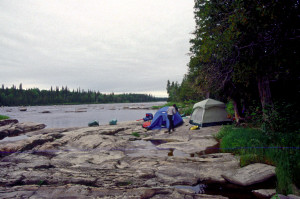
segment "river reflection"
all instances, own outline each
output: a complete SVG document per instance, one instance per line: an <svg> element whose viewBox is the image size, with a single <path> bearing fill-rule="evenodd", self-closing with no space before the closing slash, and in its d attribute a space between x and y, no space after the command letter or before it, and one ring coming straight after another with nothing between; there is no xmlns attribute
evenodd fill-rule
<svg viewBox="0 0 300 199"><path fill-rule="evenodd" d="M155 105L162 105L166 102L155 102L151 103L131 103L109 104L96 104L74 105L67 105L45 106L32 106L26 107L28 111L20 111L18 107L0 107L0 115L6 115L13 119L17 119L20 122L35 122L47 124L47 128L74 127L81 127L88 126L88 123L95 120L100 122L98 124L108 124L110 120L115 119L119 121L132 121L144 118L146 113L150 113L155 114L156 110L148 109Z"/></svg>

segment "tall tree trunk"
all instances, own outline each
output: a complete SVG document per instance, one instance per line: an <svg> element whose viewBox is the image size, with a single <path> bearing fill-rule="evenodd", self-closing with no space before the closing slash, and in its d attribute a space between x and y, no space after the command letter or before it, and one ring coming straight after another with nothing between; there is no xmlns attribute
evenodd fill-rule
<svg viewBox="0 0 300 199"><path fill-rule="evenodd" d="M234 107L235 117L235 118L237 125L240 123L240 114L239 105L239 101L235 99L232 99Z"/></svg>
<svg viewBox="0 0 300 199"><path fill-rule="evenodd" d="M205 98L208 99L210 96L210 92L208 90L205 94Z"/></svg>
<svg viewBox="0 0 300 199"><path fill-rule="evenodd" d="M269 78L266 76L259 76L258 79L258 87L260 99L263 111L263 117L264 123L263 127L264 131L269 132L269 130L273 131L274 130L273 125L270 120L269 117L270 114L273 109L273 104L271 96L271 92L269 82Z"/></svg>
<svg viewBox="0 0 300 199"><path fill-rule="evenodd" d="M265 106L272 107L273 103L272 104L271 92L269 83L269 79L266 75L264 76L259 76L258 79L258 87L259 93L261 104L263 109L268 108Z"/></svg>

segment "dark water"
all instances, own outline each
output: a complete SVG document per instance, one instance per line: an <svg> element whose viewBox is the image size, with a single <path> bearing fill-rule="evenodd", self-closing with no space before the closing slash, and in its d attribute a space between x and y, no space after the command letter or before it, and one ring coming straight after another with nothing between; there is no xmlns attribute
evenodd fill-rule
<svg viewBox="0 0 300 199"><path fill-rule="evenodd" d="M226 197L230 199L251 199L256 198L252 192L252 190L265 189L275 189L276 185L276 178L274 177L264 182L253 185L245 187L240 186L227 183L228 184L208 183L202 182L196 185L192 186L182 185L178 185L174 186L175 188L180 189L188 189L193 191L198 194L216 195L220 195Z"/></svg>
<svg viewBox="0 0 300 199"><path fill-rule="evenodd" d="M146 113L150 113L155 114L156 110L149 110L146 108L150 108L154 105L162 105L166 102L156 102L152 103L131 103L109 104L99 104L77 105L68 105L46 106L28 106L26 111L19 111L20 107L0 107L0 115L6 115L13 119L17 119L20 122L35 122L47 124L47 128L74 127L83 127L88 126L88 123L95 120L99 122L99 124L108 124L110 120L115 119L119 122L126 121L132 121L136 120L141 119L145 117Z"/></svg>

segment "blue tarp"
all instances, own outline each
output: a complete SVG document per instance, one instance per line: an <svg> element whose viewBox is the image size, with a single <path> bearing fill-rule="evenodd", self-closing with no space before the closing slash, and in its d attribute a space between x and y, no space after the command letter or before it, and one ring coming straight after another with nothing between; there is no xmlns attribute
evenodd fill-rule
<svg viewBox="0 0 300 199"><path fill-rule="evenodd" d="M158 110L155 114L150 126L147 128L150 130L156 129L167 128L169 127L169 121L167 117L167 112L168 106L167 106ZM175 127L181 125L183 122L183 120L178 112L173 116L174 125Z"/></svg>

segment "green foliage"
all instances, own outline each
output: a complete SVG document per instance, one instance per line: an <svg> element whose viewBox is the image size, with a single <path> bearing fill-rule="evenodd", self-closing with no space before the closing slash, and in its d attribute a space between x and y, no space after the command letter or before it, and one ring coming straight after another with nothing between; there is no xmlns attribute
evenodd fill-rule
<svg viewBox="0 0 300 199"><path fill-rule="evenodd" d="M97 103L113 103L136 102L147 102L162 101L166 101L166 98L157 98L150 95L140 94L125 94L115 95L114 93L108 94L103 94L99 92L91 91L90 90L86 91L78 89L75 91L71 91L66 87L62 87L60 90L57 86L55 90L51 88L50 90L40 90L36 88L24 90L21 86L19 90L13 85L11 89L2 87L0 90L0 105L3 106L38 105L66 104L79 104L86 103L84 104Z"/></svg>
<svg viewBox="0 0 300 199"><path fill-rule="evenodd" d="M116 186L127 186L133 184L133 182L129 181L119 181L121 182L116 182Z"/></svg>
<svg viewBox="0 0 300 199"><path fill-rule="evenodd" d="M166 106L171 106L175 103L178 108L179 113L182 115L182 114L187 115L185 116L191 115L191 114L193 110L193 106L195 102L196 101L190 100L189 101L179 102L167 102L166 104L159 106L152 106L153 109L158 109L162 108Z"/></svg>
<svg viewBox="0 0 300 199"><path fill-rule="evenodd" d="M263 157L260 156L256 154L252 154L253 153L249 154L245 154L240 156L240 166L242 167L246 166L250 164L262 162L260 163L266 163L266 162Z"/></svg>
<svg viewBox="0 0 300 199"><path fill-rule="evenodd" d="M231 115L232 116L234 116L235 112L234 111L234 107L233 102L231 99L226 105L226 109L227 113Z"/></svg>
<svg viewBox="0 0 300 199"><path fill-rule="evenodd" d="M191 45L190 52L190 60L188 64L188 72L184 77L181 83L167 81L167 89L170 101L182 101L191 99L199 101L208 96L223 101L227 101L228 97L238 102L241 101L246 105L243 110L248 109L251 104L254 100L261 103L264 108L265 101L272 102L271 96L277 99L281 99L285 97L289 101L294 98L299 102L299 74L297 70L299 67L299 46L297 40L297 32L299 21L298 12L300 3L296 0L286 1L272 1L246 2L242 0L228 1L223 0L219 1L195 0L194 13L196 28L190 41ZM268 92L268 96L263 94Z"/></svg>
<svg viewBox="0 0 300 199"><path fill-rule="evenodd" d="M8 116L0 115L0 120L10 119L9 118Z"/></svg>
<svg viewBox="0 0 300 199"><path fill-rule="evenodd" d="M220 140L224 137L232 132L232 128L234 128L230 125L225 125L227 126L222 126L219 132L215 136L216 139Z"/></svg>
<svg viewBox="0 0 300 199"><path fill-rule="evenodd" d="M275 193L274 197L273 195L271 199L280 199L280 198L277 193L276 195Z"/></svg>
<svg viewBox="0 0 300 199"><path fill-rule="evenodd" d="M183 102L188 103L185 101L199 101L203 97L199 92L197 88L197 87L194 86L194 80L193 80L186 75L185 75L181 83L175 82L170 83L170 82L168 79L167 86L167 92L169 96L168 101L169 102L175 101L178 102Z"/></svg>
<svg viewBox="0 0 300 199"><path fill-rule="evenodd" d="M192 114L193 110L193 105L190 105L182 109L182 113L186 116L188 116Z"/></svg>
<svg viewBox="0 0 300 199"><path fill-rule="evenodd" d="M267 145L266 141L268 140L266 135L260 130L256 129L244 128L233 128L232 126L228 126L226 130L227 130L227 132L223 133L222 141L220 146L224 152L231 152L239 154L246 154L251 150L252 152L259 153L262 151L263 147Z"/></svg>
<svg viewBox="0 0 300 199"><path fill-rule="evenodd" d="M132 132L132 135L136 137L140 137L140 134L137 132Z"/></svg>
<svg viewBox="0 0 300 199"><path fill-rule="evenodd" d="M231 152L240 155L240 163L242 167L252 163L258 162L276 165L277 187L277 193L289 194L292 193L292 183L299 184L300 179L299 175L300 167L299 161L300 157L300 138L299 133L277 133L276 135L277 139L271 139L269 135L259 129L247 128L239 128L232 126L226 126L221 128L220 132L215 137L222 140L220 145L222 152Z"/></svg>
<svg viewBox="0 0 300 199"><path fill-rule="evenodd" d="M44 180L40 180L38 184L36 185L41 186L45 184L45 181Z"/></svg>

